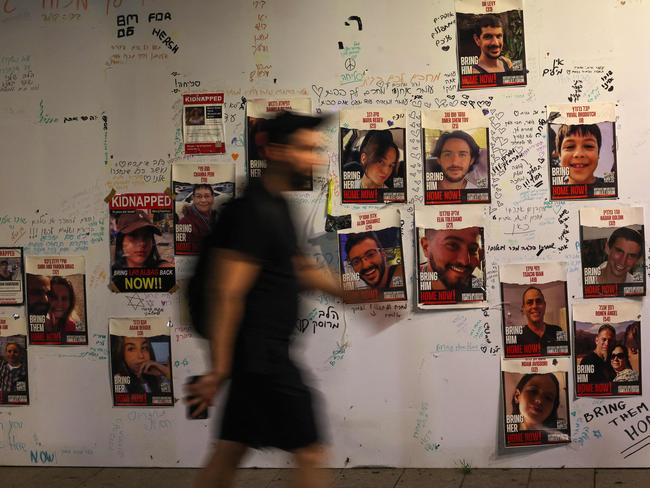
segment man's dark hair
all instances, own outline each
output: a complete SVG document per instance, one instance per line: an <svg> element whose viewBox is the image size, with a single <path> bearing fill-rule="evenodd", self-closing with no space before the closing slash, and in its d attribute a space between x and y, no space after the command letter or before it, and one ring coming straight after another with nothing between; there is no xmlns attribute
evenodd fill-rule
<svg viewBox="0 0 650 488"><path fill-rule="evenodd" d="M614 339L616 336L616 331L614 327L612 325L608 324L604 324L600 326L597 333L597 336L599 336L602 331L606 330L610 331L613 335Z"/></svg>
<svg viewBox="0 0 650 488"><path fill-rule="evenodd" d="M610 236L607 243L608 247L611 249L615 243L617 239L621 238L630 241L637 243L643 250L644 245L643 242L643 237L640 232L628 227L622 227L615 230Z"/></svg>
<svg viewBox="0 0 650 488"><path fill-rule="evenodd" d="M349 254L352 247L367 239L370 239L376 242L378 248L382 248L380 240L376 233L373 231L367 231L354 234L349 234L345 244L345 250L346 254L349 260Z"/></svg>
<svg viewBox="0 0 650 488"><path fill-rule="evenodd" d="M291 136L296 132L303 129L314 129L324 122L327 118L320 116L313 116L284 111L278 114L275 118L266 120L262 125L261 130L267 133L267 144L287 144L290 140Z"/></svg>
<svg viewBox="0 0 650 488"><path fill-rule="evenodd" d="M503 24L501 20L497 15L491 14L485 15L480 15L474 25L473 35L480 38L482 31L482 29L487 27L496 28L500 27L500 28L504 29L504 37L505 35L505 30Z"/></svg>
<svg viewBox="0 0 650 488"><path fill-rule="evenodd" d="M433 151L433 157L439 159L445 143L450 139L458 139L462 140L468 144L470 151L470 155L473 160L470 170L478 163L480 152L480 148L471 135L463 131L458 130L450 132L444 132L437 141Z"/></svg>
<svg viewBox="0 0 650 488"><path fill-rule="evenodd" d="M210 190L211 194L214 195L214 191L212 187L212 185L205 183L201 183L197 184L194 184L193 187L192 191L193 195L195 194L198 189L202 189L202 188Z"/></svg>
<svg viewBox="0 0 650 488"><path fill-rule="evenodd" d="M567 136L578 135L584 137L591 135L596 139L599 153L602 145L602 135L600 129L597 124L586 124L570 125L562 124L559 129L556 136L556 151L560 154L563 141Z"/></svg>
<svg viewBox="0 0 650 488"><path fill-rule="evenodd" d="M535 290L539 292L539 294L541 294L543 299L545 300L544 294L540 288L533 286L528 286L530 287L526 288L522 295L522 306L525 304L524 299L525 295L531 290Z"/></svg>

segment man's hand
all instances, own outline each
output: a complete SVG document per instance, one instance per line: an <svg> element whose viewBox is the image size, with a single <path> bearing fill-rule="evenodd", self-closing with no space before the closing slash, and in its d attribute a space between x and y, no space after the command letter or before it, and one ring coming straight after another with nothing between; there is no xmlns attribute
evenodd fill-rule
<svg viewBox="0 0 650 488"><path fill-rule="evenodd" d="M185 385L185 390L186 396L184 401L188 406L197 406L192 412L192 417L197 417L203 413L207 408L213 404L213 399L219 392L227 379L227 375L212 372L202 376L195 383Z"/></svg>

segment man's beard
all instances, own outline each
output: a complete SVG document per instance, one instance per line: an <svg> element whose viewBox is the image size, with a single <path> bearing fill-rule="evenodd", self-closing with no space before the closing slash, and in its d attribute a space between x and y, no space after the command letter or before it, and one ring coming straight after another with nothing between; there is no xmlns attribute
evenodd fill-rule
<svg viewBox="0 0 650 488"><path fill-rule="evenodd" d="M466 290L471 288L471 284L472 276L471 271L466 278L462 278L453 285L447 281L445 272L446 274L447 269L440 270L436 265L432 257L433 256L429 256L429 261L432 271L436 272L438 277L438 281L442 282L447 290L454 290L452 289L460 290ZM458 267L464 267L461 265L455 265ZM450 266L448 264L446 268ZM468 269L467 267L464 268Z"/></svg>
<svg viewBox="0 0 650 488"><path fill-rule="evenodd" d="M293 190L307 190L311 189L312 185L312 174L306 175L296 171L291 171L290 178L290 185Z"/></svg>
<svg viewBox="0 0 650 488"><path fill-rule="evenodd" d="M380 286L386 271L386 267L383 263L379 265L374 265L374 264L360 270L359 275L364 282L365 283L372 288L377 288ZM371 284L366 281L363 276L363 273L368 270L372 270L373 269L377 269L379 277L375 284Z"/></svg>

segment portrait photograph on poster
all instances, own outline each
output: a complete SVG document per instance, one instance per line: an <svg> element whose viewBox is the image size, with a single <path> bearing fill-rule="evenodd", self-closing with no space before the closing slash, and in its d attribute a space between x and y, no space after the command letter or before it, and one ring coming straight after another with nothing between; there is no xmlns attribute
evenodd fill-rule
<svg viewBox="0 0 650 488"><path fill-rule="evenodd" d="M555 356L570 355L569 338L569 319L567 301L566 264L557 262L540 262L538 263L522 263L502 264L499 268L502 302L502 317L504 344L504 354L505 358Z"/></svg>

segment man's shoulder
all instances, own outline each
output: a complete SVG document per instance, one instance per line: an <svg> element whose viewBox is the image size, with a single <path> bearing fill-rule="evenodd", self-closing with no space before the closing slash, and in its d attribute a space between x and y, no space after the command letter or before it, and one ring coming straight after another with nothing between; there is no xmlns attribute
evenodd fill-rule
<svg viewBox="0 0 650 488"><path fill-rule="evenodd" d="M594 364L600 361L600 357L596 355L592 350L590 353L589 353L581 359L580 363L581 365L586 364Z"/></svg>
<svg viewBox="0 0 650 488"><path fill-rule="evenodd" d="M545 323L546 330L557 332L562 331L562 328L559 326L558 325Z"/></svg>

